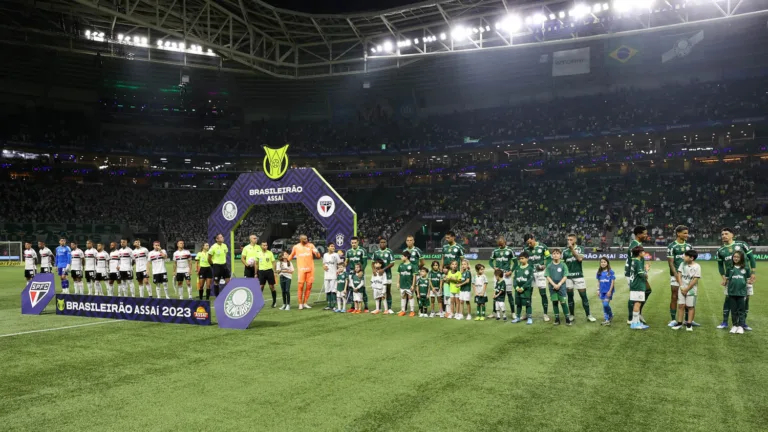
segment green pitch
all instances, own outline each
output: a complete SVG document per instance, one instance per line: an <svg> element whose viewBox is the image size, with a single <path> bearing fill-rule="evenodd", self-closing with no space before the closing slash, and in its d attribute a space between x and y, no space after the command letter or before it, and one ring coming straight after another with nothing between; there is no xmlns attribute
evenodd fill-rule
<svg viewBox="0 0 768 432"><path fill-rule="evenodd" d="M739 336L714 328L720 322L723 296L715 263L705 263L696 320L703 325L692 333L667 329L669 292L666 263L656 262L651 271L653 294L644 314L652 328L644 332L630 331L625 323L627 292L623 276L617 282L618 292L612 304L616 318L612 327L586 322L578 295L576 299L577 323L571 328L542 322L538 293L534 293L533 308L537 321L532 325L384 316L339 314L323 311L322 300L311 310L297 311L295 287L291 312L265 308L247 332L201 327L55 316L53 301L43 316L20 316L20 292L24 285L21 268L0 268L0 422L2 431L53 430L57 431L298 430L393 430L674 431L765 430L768 401L768 322L761 280L756 288L748 321L755 331ZM596 296L595 263L585 264L593 316L602 318L602 307ZM399 311L399 299L395 295L394 310ZM613 263L619 274L623 263Z"/></svg>

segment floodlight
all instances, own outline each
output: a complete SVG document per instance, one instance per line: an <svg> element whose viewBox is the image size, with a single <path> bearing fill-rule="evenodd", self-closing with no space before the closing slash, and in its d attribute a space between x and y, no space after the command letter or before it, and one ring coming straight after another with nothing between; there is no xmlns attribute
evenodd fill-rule
<svg viewBox="0 0 768 432"><path fill-rule="evenodd" d="M388 53L391 53L393 49L393 45L391 41L385 41L384 44L384 51Z"/></svg>
<svg viewBox="0 0 768 432"><path fill-rule="evenodd" d="M440 33L440 38L441 40L445 40L446 38L446 34L444 33Z"/></svg>
<svg viewBox="0 0 768 432"><path fill-rule="evenodd" d="M124 35L122 34L118 34L117 36L117 40L119 41L123 41L124 37Z"/></svg>

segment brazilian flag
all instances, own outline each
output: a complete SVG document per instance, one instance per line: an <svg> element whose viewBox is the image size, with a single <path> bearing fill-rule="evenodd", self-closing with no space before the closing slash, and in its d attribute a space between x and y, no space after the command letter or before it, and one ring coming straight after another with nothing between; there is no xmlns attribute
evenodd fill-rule
<svg viewBox="0 0 768 432"><path fill-rule="evenodd" d="M642 42L639 38L624 38L620 39L605 40L604 50L606 55L605 60L606 65L611 66L633 65L643 61L644 54L646 54Z"/></svg>

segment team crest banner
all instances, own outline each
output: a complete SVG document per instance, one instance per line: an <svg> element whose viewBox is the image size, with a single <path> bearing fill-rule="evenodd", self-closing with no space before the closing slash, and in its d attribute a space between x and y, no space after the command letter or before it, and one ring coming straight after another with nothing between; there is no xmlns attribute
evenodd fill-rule
<svg viewBox="0 0 768 432"><path fill-rule="evenodd" d="M38 315L42 313L55 295L54 273L43 273L35 275L32 280L28 282L21 294L21 313Z"/></svg>
<svg viewBox="0 0 768 432"><path fill-rule="evenodd" d="M56 314L61 315L154 322L199 325L211 325L211 319L210 302L199 300L189 300L154 298L145 298L102 296L57 294L56 299Z"/></svg>
<svg viewBox="0 0 768 432"><path fill-rule="evenodd" d="M258 279L254 278L235 278L230 281L216 298L214 304L217 317L218 325L221 328L245 330L256 317L264 306L264 300L261 291Z"/></svg>

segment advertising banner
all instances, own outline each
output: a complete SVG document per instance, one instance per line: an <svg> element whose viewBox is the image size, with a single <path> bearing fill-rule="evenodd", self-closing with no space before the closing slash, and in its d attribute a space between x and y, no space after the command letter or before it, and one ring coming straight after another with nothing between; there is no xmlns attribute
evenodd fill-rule
<svg viewBox="0 0 768 432"><path fill-rule="evenodd" d="M54 273L44 273L42 274L37 274L32 280L28 282L21 294L21 314L33 314L40 315L55 295Z"/></svg>
<svg viewBox="0 0 768 432"><path fill-rule="evenodd" d="M57 294L56 299L56 315L62 315L114 319L180 324L211 325L210 301L191 300L102 296Z"/></svg>
<svg viewBox="0 0 768 432"><path fill-rule="evenodd" d="M254 278L233 278L216 298L214 303L218 324L220 328L224 328L245 330L255 318L264 306L264 302L258 279Z"/></svg>
<svg viewBox="0 0 768 432"><path fill-rule="evenodd" d="M557 51L553 53L552 68L552 76L564 76L584 74L590 73L590 47L576 49L563 51Z"/></svg>

